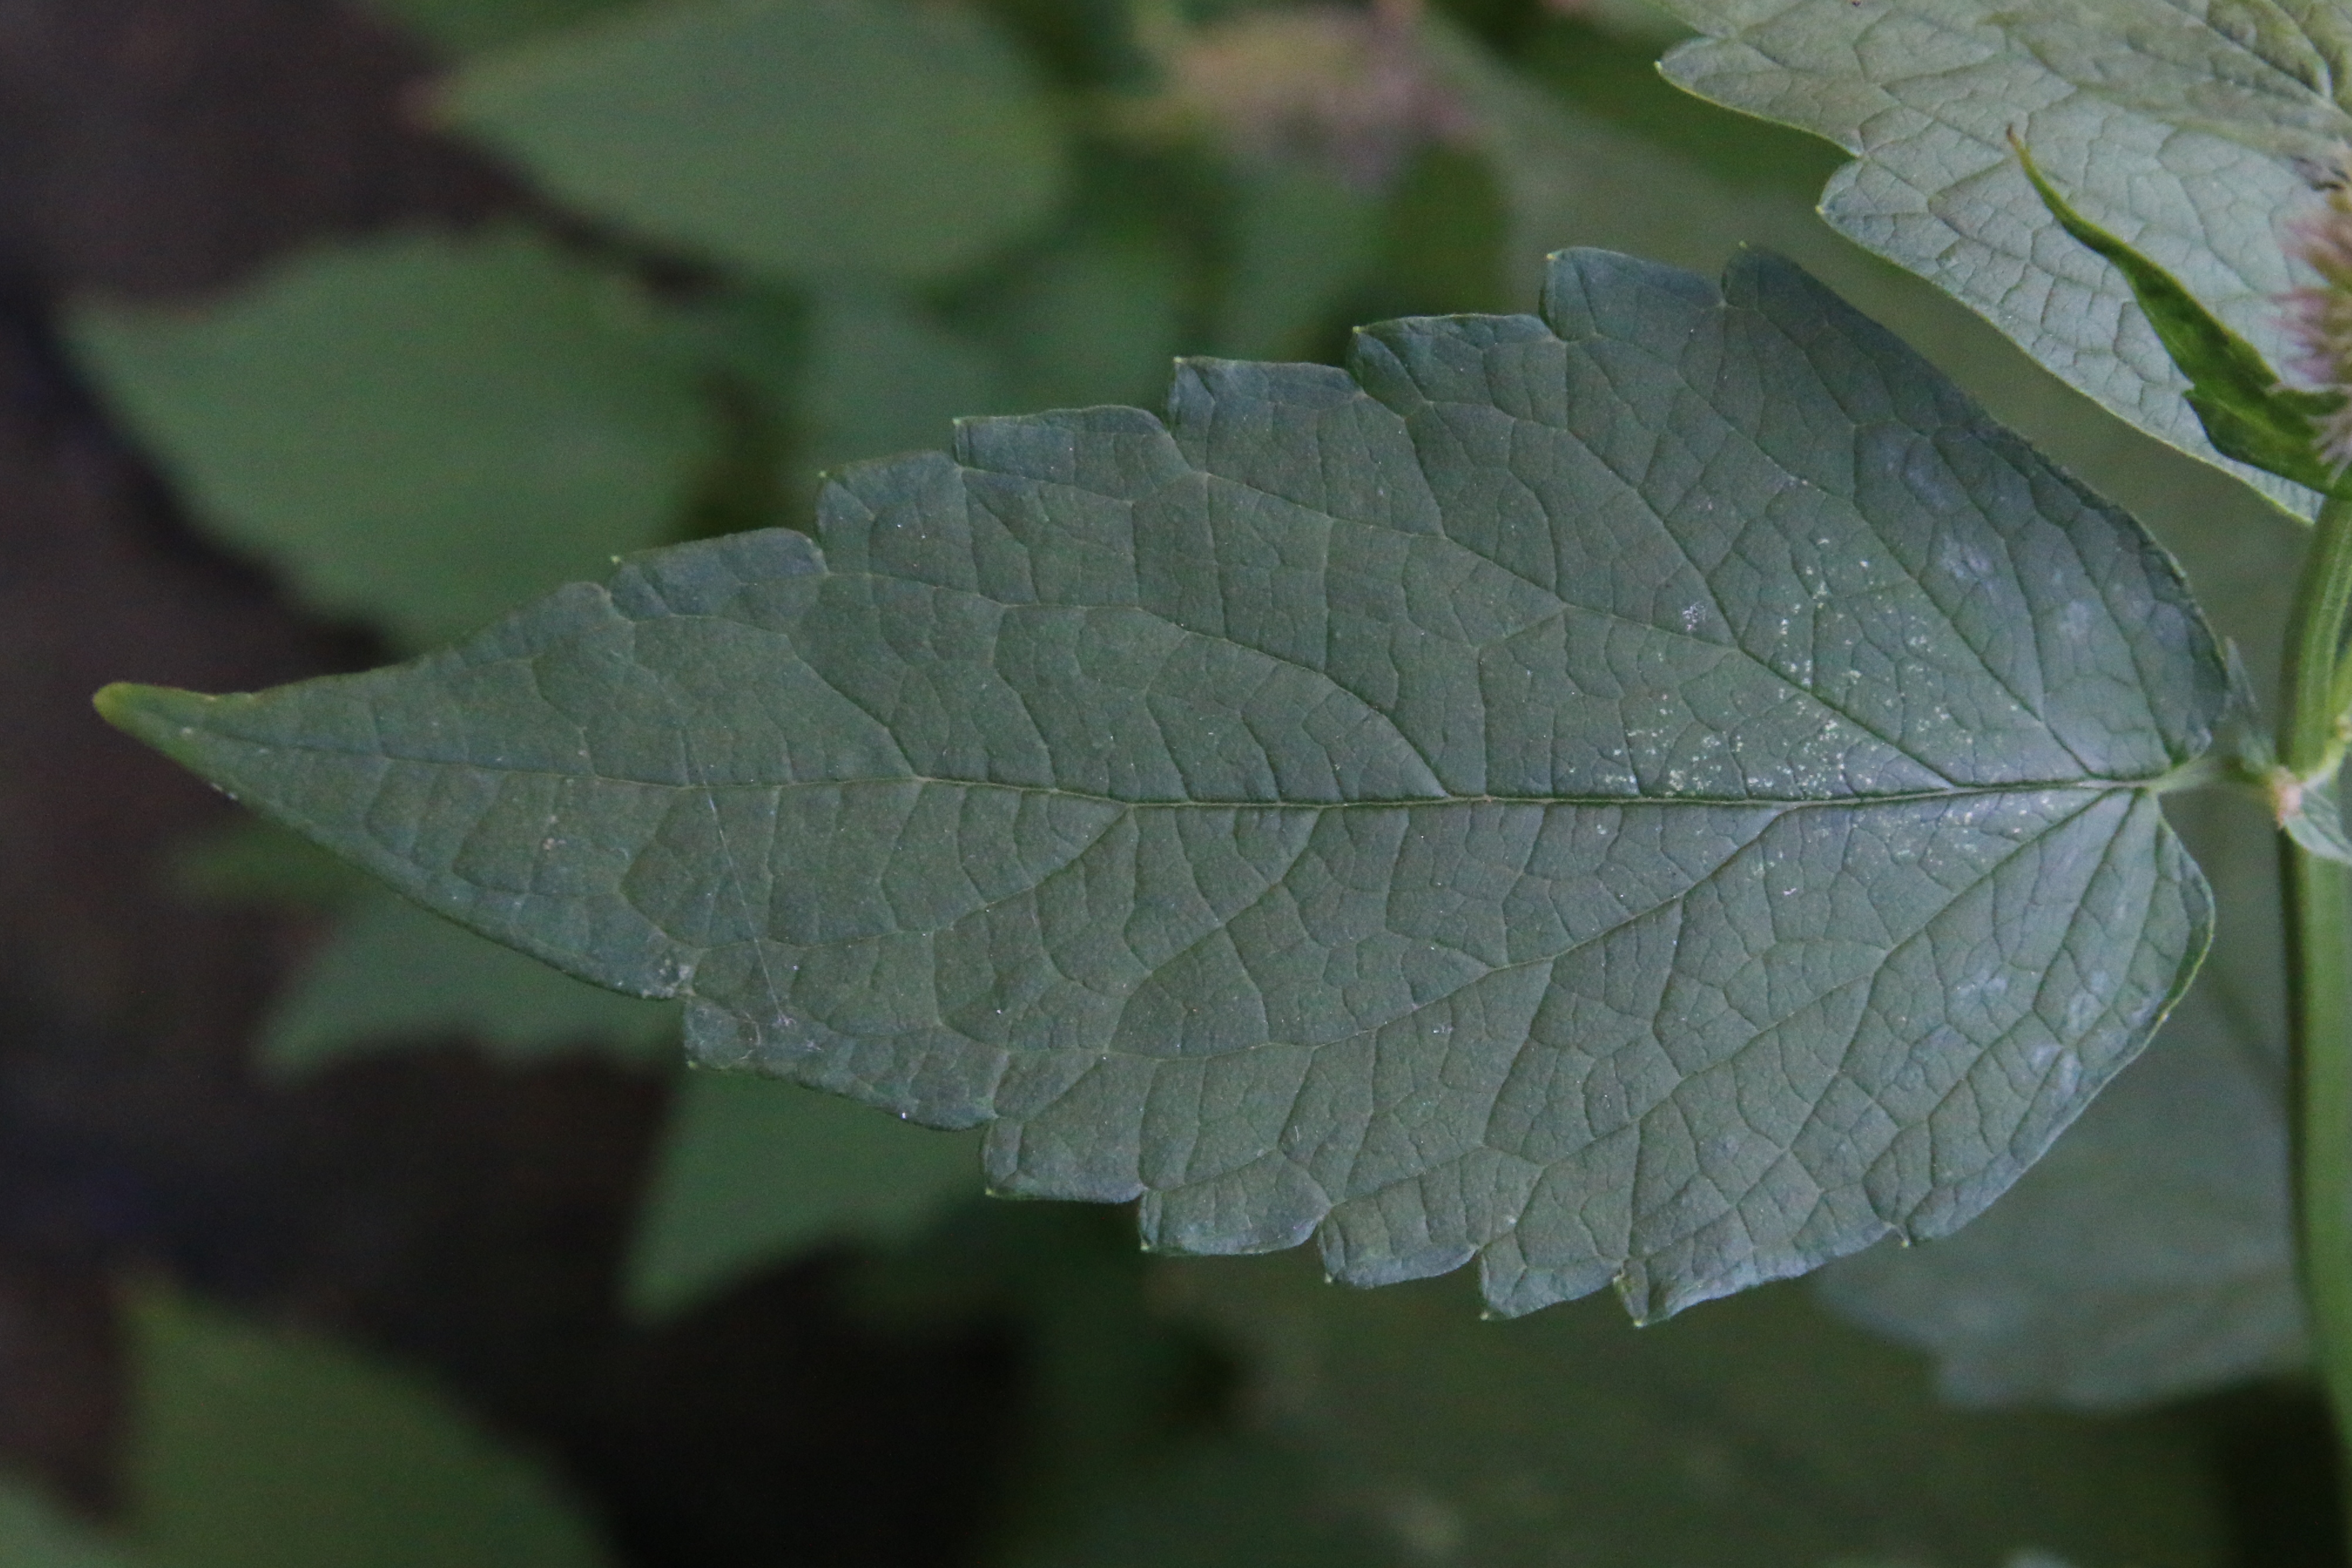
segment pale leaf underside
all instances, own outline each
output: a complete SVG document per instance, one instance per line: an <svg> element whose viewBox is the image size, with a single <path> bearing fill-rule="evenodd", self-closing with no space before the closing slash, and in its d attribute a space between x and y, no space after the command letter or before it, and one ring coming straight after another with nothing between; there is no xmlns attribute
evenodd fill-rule
<svg viewBox="0 0 2352 1568"><path fill-rule="evenodd" d="M1600 252L1556 262L1544 317L1423 319L1365 329L1351 370L1193 361L1180 372L1167 423L1122 408L965 423L957 451L854 468L827 490L816 538L772 530L636 557L607 586L568 589L460 649L394 669L226 699L127 688L109 711L241 796L473 926L619 989L688 998L689 1049L955 1126L985 1123L988 1178L1005 1193L1139 1202L1147 1241L1179 1251L1247 1252L1319 1239L1333 1274L1370 1284L1480 1263L1489 1301L1517 1312L1617 1281L1640 1316L1802 1270L1888 1233L1944 1233L2002 1191L2145 1040L2206 944L2208 894L2145 786L2203 749L2224 681L2172 564L2132 525L1997 428L1915 356L1782 262L1745 256L1725 284Z"/></svg>
<svg viewBox="0 0 2352 1568"><path fill-rule="evenodd" d="M2307 514L2317 498L2298 486L2220 457L2180 394L2187 386L2115 268L2068 237L2041 205L2010 149L2012 131L2081 212L2163 267L2276 366L2292 362L2276 299L2292 283L2280 222L2317 205L2310 188L2352 131L2352 118L2336 100L2352 32L2333 0L1911 0L1899 5L1828 0L1665 0L1669 9L1707 36L1671 53L1663 68L1676 82L1710 100L1826 136L1856 156L1830 181L1821 210L1841 233L1943 288L1984 316L2053 372L2144 430L2240 475L2283 504Z"/></svg>

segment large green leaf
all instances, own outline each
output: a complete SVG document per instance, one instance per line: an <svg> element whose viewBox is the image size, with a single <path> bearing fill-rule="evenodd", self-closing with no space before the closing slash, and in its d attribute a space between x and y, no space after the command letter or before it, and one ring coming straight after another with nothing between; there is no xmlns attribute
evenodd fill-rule
<svg viewBox="0 0 2352 1568"><path fill-rule="evenodd" d="M1447 1285L1426 1284L1372 1294L1330 1289L1286 1258L1216 1268L1165 1264L1159 1298L1227 1332L1240 1354L1244 1400L1261 1442L1279 1442L1307 1462L1294 1510L1343 1519L1386 1539L1395 1562L1504 1568L2012 1568L2053 1549L2096 1568L2187 1568L2225 1562L2221 1521L2204 1458L2190 1432L2161 1421L1958 1412L1938 1407L1927 1378L1906 1354L1844 1328L1785 1286L1636 1333L1594 1302L1503 1325L1475 1321Z"/></svg>
<svg viewBox="0 0 2352 1568"><path fill-rule="evenodd" d="M1814 1265L1887 1234L1943 1235L1999 1195L2147 1039L2205 946L2209 896L2147 788L2203 749L2225 682L2171 563L2134 527L1996 427L1914 355L1784 263L1743 257L1721 294L1695 276L1601 252L1564 255L1537 318L1421 319L1363 330L1352 371L1195 361L1179 375L1169 423L1118 408L964 424L958 451L856 469L826 493L818 535L753 534L642 557L604 589L567 590L461 649L397 669L229 698L117 687L106 711L232 791L476 927L617 989L685 997L693 1053L844 1092L944 1126L987 1122L990 1179L1015 1194L1141 1201L1147 1240L1180 1251L1265 1250L1318 1234L1335 1274L1370 1283L1481 1262L1489 1300L1518 1312L1616 1281L1643 1317Z"/></svg>
<svg viewBox="0 0 2352 1568"><path fill-rule="evenodd" d="M1664 68L1676 82L1727 106L1821 133L1855 155L1828 183L1822 212L1839 231L1957 296L2078 389L2163 440L2228 466L2285 504L2306 512L2316 499L2301 487L2220 458L2181 394L2187 386L2117 270L2069 239L2044 208L2008 147L2012 130L2088 221L2118 236L2168 272L2273 364L2291 360L2274 299L2291 282L2275 221L2311 198L2301 154L2316 151L2347 118L2322 92L2345 33L2337 7L2314 0L2217 5L2175 0L2081 0L2021 5L2004 0L1927 0L1895 6L1836 0L1666 0L1667 8L1711 37L1677 48Z"/></svg>
<svg viewBox="0 0 2352 1568"><path fill-rule="evenodd" d="M798 278L941 277L999 249L1047 214L1062 193L1066 158L1059 128L1019 58L975 9L887 0L736 0L646 6L466 66L439 99L449 120L517 160L560 198L720 263Z"/></svg>
<svg viewBox="0 0 2352 1568"><path fill-rule="evenodd" d="M2072 84L2166 123L2206 131L2274 154L2325 163L2352 139L2352 125L2336 85L2352 67L2352 21L2335 0L2041 0L1994 15L1993 20L2048 68Z"/></svg>
<svg viewBox="0 0 2352 1568"><path fill-rule="evenodd" d="M137 1379L126 1478L134 1500L134 1539L170 1568L599 1568L610 1559L542 1467L496 1445L434 1391L320 1340L262 1331L173 1294L149 1291L135 1300L131 1316Z"/></svg>
<svg viewBox="0 0 2352 1568"><path fill-rule="evenodd" d="M70 340L108 399L186 487L198 513L228 538L278 566L322 610L378 620L402 641L420 646L472 631L521 598L603 568L612 557L668 538L712 445L698 371L667 348L662 331L632 288L517 233L473 238L404 235L301 255L244 293L198 311L85 302L69 318Z"/></svg>

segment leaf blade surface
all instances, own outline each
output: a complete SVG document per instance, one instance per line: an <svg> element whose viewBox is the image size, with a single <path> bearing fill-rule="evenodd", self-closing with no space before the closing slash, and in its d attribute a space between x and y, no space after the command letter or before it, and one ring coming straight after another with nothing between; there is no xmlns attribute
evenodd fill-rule
<svg viewBox="0 0 2352 1568"><path fill-rule="evenodd" d="M2146 1040L2206 943L2208 894L2145 787L2203 749L2224 688L2219 659L2169 561L2131 525L1998 429L1922 362L1785 263L1743 256L1725 286L1604 252L1564 254L1536 317L1426 319L1366 329L1352 371L1204 362L1183 367L1167 421L1118 408L965 424L958 451L855 469L826 493L820 542L777 531L637 557L607 589L569 589L462 649L401 669L233 699L118 691L112 716L233 790L466 923L615 988L688 998L688 1048L706 1064L756 1067L948 1126L990 1122L986 1167L999 1191L1141 1203L1147 1241L1177 1251L1261 1251L1319 1237L1335 1274L1373 1284L1480 1262L1490 1301L1520 1312L1615 1281L1641 1316L1810 1268L1888 1232L1941 1235L1989 1203Z"/></svg>

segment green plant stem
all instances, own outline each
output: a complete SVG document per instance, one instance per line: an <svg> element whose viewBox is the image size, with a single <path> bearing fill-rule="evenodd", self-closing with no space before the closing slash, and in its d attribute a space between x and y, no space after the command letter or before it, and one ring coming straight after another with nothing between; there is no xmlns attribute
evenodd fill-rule
<svg viewBox="0 0 2352 1568"><path fill-rule="evenodd" d="M2352 868L2320 858L2283 839L2287 886L2291 1012L2296 1113L2297 1198L2303 1277L2321 1375L2337 1426L2340 1455L2352 1456ZM2299 777L2308 779L2340 757L2345 629L2352 606L2352 501L2332 497L2320 512L2287 649L2283 761Z"/></svg>

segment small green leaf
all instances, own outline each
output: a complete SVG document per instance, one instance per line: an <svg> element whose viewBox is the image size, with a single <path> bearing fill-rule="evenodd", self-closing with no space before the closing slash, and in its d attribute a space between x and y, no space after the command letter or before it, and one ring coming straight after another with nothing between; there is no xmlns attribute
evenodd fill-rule
<svg viewBox="0 0 2352 1568"><path fill-rule="evenodd" d="M199 311L82 302L68 322L72 344L107 398L189 491L196 510L226 538L278 567L322 611L375 619L404 643L425 644L474 630L514 603L667 537L710 451L709 419L696 371L671 354L644 302L627 287L516 233L466 239L409 235L300 256L247 291Z"/></svg>
<svg viewBox="0 0 2352 1568"><path fill-rule="evenodd" d="M751 1077L695 1071L679 1084L629 1259L628 1291L631 1308L646 1317L673 1314L744 1272L833 1239L895 1241L914 1234L952 1200L971 1193L979 1166L978 1139L891 1123L843 1101Z"/></svg>
<svg viewBox="0 0 2352 1568"><path fill-rule="evenodd" d="M938 278L985 257L1042 220L1059 201L1066 177L1064 136L1021 61L976 9L891 0L735 0L647 6L467 66L447 85L439 103L446 119L516 160L560 199L720 263L798 279Z"/></svg>
<svg viewBox="0 0 2352 1568"><path fill-rule="evenodd" d="M1472 1320L1453 1289L1427 1283L1374 1294L1330 1289L1286 1259L1162 1267L1156 1298L1230 1336L1260 1442L1278 1442L1307 1461L1315 1484L1294 1505L1369 1529L1404 1563L1471 1563L1485 1568L1806 1568L1856 1559L1948 1568L1989 1568L2024 1546L2056 1547L2090 1563L2152 1568L2216 1568L2229 1558L2208 1463L2189 1430L2160 1420L1956 1412L1940 1406L1913 1358L1839 1324L1797 1291L1775 1288L1636 1333L1593 1302L1507 1324Z"/></svg>
<svg viewBox="0 0 2352 1568"><path fill-rule="evenodd" d="M2186 397L2217 451L2320 492L2333 488L2337 476L2316 450L2315 423L2342 407L2345 396L2287 388L2258 350L2206 310L2171 275L2116 236L2080 216L2041 172L2025 147L2015 148L2024 172L2052 214L2070 235L2121 270L2172 361L2191 382Z"/></svg>
<svg viewBox="0 0 2352 1568"><path fill-rule="evenodd" d="M262 1026L257 1053L265 1068L289 1075L316 1071L355 1055L408 1045L466 1040L505 1060L521 1062L567 1050L599 1049L626 1060L642 1060L675 1044L678 1024L675 1007L621 996L565 976L481 936L378 885L340 913L325 943L311 954L276 998Z"/></svg>
<svg viewBox="0 0 2352 1568"><path fill-rule="evenodd" d="M610 1559L541 1467L495 1445L436 1393L318 1339L263 1332L170 1292L149 1290L131 1302L136 1396L126 1466L140 1543L173 1568L599 1568Z"/></svg>
<svg viewBox="0 0 2352 1568"><path fill-rule="evenodd" d="M2352 864L2352 832L2347 832L2339 789L2339 774L2330 773L2326 778L2299 785L2293 792L2293 803L2281 819L2281 827L2294 842L2312 854L2338 863Z"/></svg>
<svg viewBox="0 0 2352 1568"><path fill-rule="evenodd" d="M1991 1202L2147 1039L2206 946L2210 900L2150 791L2204 749L2225 694L2224 668L2170 561L2132 525L1996 427L1923 362L1785 263L1745 256L1726 285L1602 252L1561 256L1537 318L1419 319L1363 330L1352 371L1200 361L1183 368L1168 423L1118 408L963 424L957 451L856 469L826 493L816 540L776 530L644 556L604 588L568 589L463 648L402 668L228 698L114 687L107 714L236 793L477 928L616 989L687 998L689 1050L957 1126L989 1122L988 1176L1007 1193L1141 1202L1146 1239L1176 1251L1259 1251L1319 1237L1333 1273L1373 1284L1480 1262L1489 1301L1517 1313L1616 1282L1641 1317L1811 1268L1889 1233L1944 1235Z"/></svg>

